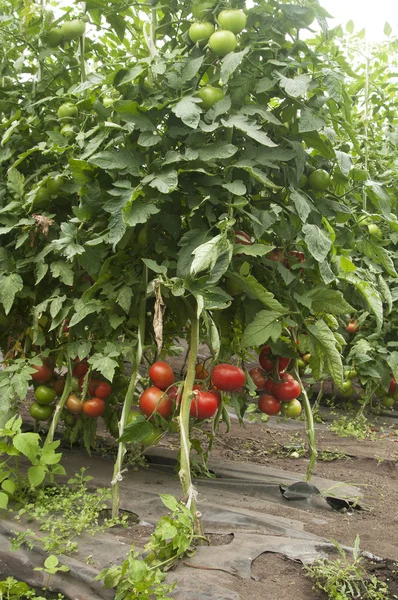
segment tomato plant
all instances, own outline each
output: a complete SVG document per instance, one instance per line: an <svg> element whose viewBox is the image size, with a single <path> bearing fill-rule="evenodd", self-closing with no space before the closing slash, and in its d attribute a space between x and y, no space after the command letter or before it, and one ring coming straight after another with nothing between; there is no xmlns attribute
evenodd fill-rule
<svg viewBox="0 0 398 600"><path fill-rule="evenodd" d="M228 364L218 364L212 371L211 377L213 385L219 390L232 392L240 390L246 381L246 376L244 372L241 368Z"/></svg>
<svg viewBox="0 0 398 600"><path fill-rule="evenodd" d="M160 388L152 386L146 389L141 395L139 401L139 407L141 411L145 416L150 417L157 413L166 419L169 417L173 409L173 402Z"/></svg>

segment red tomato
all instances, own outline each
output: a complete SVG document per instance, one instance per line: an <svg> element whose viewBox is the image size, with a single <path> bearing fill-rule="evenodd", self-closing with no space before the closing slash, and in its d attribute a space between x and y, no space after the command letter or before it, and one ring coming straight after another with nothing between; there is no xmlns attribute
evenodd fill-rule
<svg viewBox="0 0 398 600"><path fill-rule="evenodd" d="M301 388L299 383L288 373L284 373L280 375L281 383L274 383L273 391L276 397L283 402L288 402L294 399L298 398L301 392Z"/></svg>
<svg viewBox="0 0 398 600"><path fill-rule="evenodd" d="M305 255L303 252L294 250L293 251L289 251L289 255L290 255L297 258L299 262L299 263L303 263L305 260Z"/></svg>
<svg viewBox="0 0 398 600"><path fill-rule="evenodd" d="M268 415L274 415L278 414L281 408L281 403L278 399L273 396L268 394L263 394L265 395L260 396L258 402L258 406L260 411Z"/></svg>
<svg viewBox="0 0 398 600"><path fill-rule="evenodd" d="M265 388L266 380L264 372L261 368L257 367L250 370L249 374L253 381L256 386L257 391L258 390L264 390Z"/></svg>
<svg viewBox="0 0 398 600"><path fill-rule="evenodd" d="M356 320L353 320L349 322L346 328L346 330L349 334L356 333L359 329L359 327Z"/></svg>
<svg viewBox="0 0 398 600"><path fill-rule="evenodd" d="M271 353L271 347L267 345L262 348L262 349L259 356L259 363L266 373L270 373L273 371L274 367L273 361L270 359Z"/></svg>
<svg viewBox="0 0 398 600"><path fill-rule="evenodd" d="M283 251L281 250L273 250L265 257L274 262L278 262L285 263L286 259L286 258Z"/></svg>
<svg viewBox="0 0 398 600"><path fill-rule="evenodd" d="M69 411L73 414L78 414L82 412L83 408L83 404L80 398L75 394L70 394L66 402L66 406Z"/></svg>
<svg viewBox="0 0 398 600"><path fill-rule="evenodd" d="M174 385L168 389L167 394L170 399L176 402L177 405L180 404L182 397L182 390L178 386Z"/></svg>
<svg viewBox="0 0 398 600"><path fill-rule="evenodd" d="M162 361L157 361L151 365L149 371L149 375L152 381L156 387L162 390L165 390L174 383L174 374L172 368L166 362Z"/></svg>
<svg viewBox="0 0 398 600"><path fill-rule="evenodd" d="M216 398L218 403L218 407L220 405L222 400L222 396L219 390L213 388L209 390L209 393L213 394Z"/></svg>
<svg viewBox="0 0 398 600"><path fill-rule="evenodd" d="M61 396L63 392L65 385L65 380L63 377L59 377L53 381L51 385L55 392L56 392L57 396Z"/></svg>
<svg viewBox="0 0 398 600"><path fill-rule="evenodd" d="M286 370L290 363L290 358L283 357L279 357L278 362L278 372L281 373Z"/></svg>
<svg viewBox="0 0 398 600"><path fill-rule="evenodd" d="M87 416L95 418L104 414L106 406L104 400L95 397L89 400L88 400L83 403L83 411Z"/></svg>
<svg viewBox="0 0 398 600"><path fill-rule="evenodd" d="M264 388L268 393L269 394L273 394L273 390L275 383L272 379L267 379L269 380L266 380Z"/></svg>
<svg viewBox="0 0 398 600"><path fill-rule="evenodd" d="M96 397L104 400L109 397L112 391L112 388L110 384L106 382L101 382L96 389L95 388L94 394Z"/></svg>
<svg viewBox="0 0 398 600"><path fill-rule="evenodd" d="M191 402L190 413L193 417L200 419L207 419L211 417L216 413L218 406L218 402L217 398L213 393L201 391L196 391L193 398Z"/></svg>
<svg viewBox="0 0 398 600"><path fill-rule="evenodd" d="M89 369L87 362L78 362L74 367L72 372L72 376L80 378L85 376Z"/></svg>
<svg viewBox="0 0 398 600"><path fill-rule="evenodd" d="M223 391L231 391L229 392L238 391L246 383L246 376L243 370L239 367L224 363L218 365L213 369L211 378L214 386Z"/></svg>
<svg viewBox="0 0 398 600"><path fill-rule="evenodd" d="M35 370L31 377L37 383L46 383L52 379L53 375L53 369L43 361L41 366L31 365Z"/></svg>
<svg viewBox="0 0 398 600"><path fill-rule="evenodd" d="M392 374L389 376L391 377L389 387L388 393L391 395L395 393L397 384L396 380Z"/></svg>
<svg viewBox="0 0 398 600"><path fill-rule="evenodd" d="M203 380L207 379L208 375L208 373L203 364L204 363L200 363L196 365L195 370L195 379L199 380Z"/></svg>
<svg viewBox="0 0 398 600"><path fill-rule="evenodd" d="M159 414L166 419L171 414L173 407L173 402L160 388L152 386L146 389L141 395L139 401L139 406L141 411L145 416L150 417L155 413Z"/></svg>

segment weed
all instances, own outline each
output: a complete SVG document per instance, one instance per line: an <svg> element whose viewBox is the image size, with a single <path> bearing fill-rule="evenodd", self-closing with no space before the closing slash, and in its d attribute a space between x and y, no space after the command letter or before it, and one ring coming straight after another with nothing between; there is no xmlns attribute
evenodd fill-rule
<svg viewBox="0 0 398 600"><path fill-rule="evenodd" d="M346 553L338 543L332 540L340 556L341 557L334 560L324 559L320 559L316 561L310 566L304 568L306 575L310 577L314 582L314 591L323 591L327 593L329 600L392 600L388 587L385 583L378 581L376 577L369 574L363 565L359 549L360 538L357 535L354 546L352 562L348 557Z"/></svg>
<svg viewBox="0 0 398 600"><path fill-rule="evenodd" d="M370 424L364 416L354 417L342 416L335 420L329 427L329 429L340 437L353 437L359 440L363 440L370 435L373 439L375 437L372 433Z"/></svg>
<svg viewBox="0 0 398 600"><path fill-rule="evenodd" d="M9 577L4 580L0 581L0 600L63 600L64 596L60 594L50 597L45 597L36 594L35 590L31 588L24 582L19 581L12 577Z"/></svg>
<svg viewBox="0 0 398 600"><path fill-rule="evenodd" d="M327 450L326 448L326 450L318 451L318 455L317 458L319 461L330 462L337 460L349 459L350 457L343 451L334 450L336 451Z"/></svg>

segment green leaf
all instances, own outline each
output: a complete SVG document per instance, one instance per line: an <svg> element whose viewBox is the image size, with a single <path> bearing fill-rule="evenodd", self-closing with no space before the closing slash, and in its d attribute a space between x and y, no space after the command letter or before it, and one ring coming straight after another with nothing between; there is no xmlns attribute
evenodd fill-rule
<svg viewBox="0 0 398 600"><path fill-rule="evenodd" d="M119 442L139 443L149 436L150 436L153 431L153 425L142 416L144 415L140 415L136 420L129 424L124 428L123 435L119 438Z"/></svg>
<svg viewBox="0 0 398 600"><path fill-rule="evenodd" d="M116 370L119 368L119 364L117 360L109 356L99 356L95 355L89 359L89 363L93 369L101 373L104 377L110 381L112 381Z"/></svg>
<svg viewBox="0 0 398 600"><path fill-rule="evenodd" d="M290 197L294 204L298 215L302 221L305 223L309 215L314 211L314 207L308 198L298 192L294 190L290 192Z"/></svg>
<svg viewBox="0 0 398 600"><path fill-rule="evenodd" d="M321 129L326 125L326 121L318 114L309 108L306 107L302 109L301 114L299 121L299 133L317 131Z"/></svg>
<svg viewBox="0 0 398 600"><path fill-rule="evenodd" d="M111 170L124 171L124 170L134 176L140 176L139 164L133 153L123 149L117 149L115 148L110 150L106 150L92 156L87 162L103 169L107 171Z"/></svg>
<svg viewBox="0 0 398 600"><path fill-rule="evenodd" d="M261 131L261 125L258 124L241 115L233 115L227 120L222 120L223 125L228 128L232 128L233 127L245 133L251 138L263 145L269 147L275 147L277 146L268 136L264 131Z"/></svg>
<svg viewBox="0 0 398 600"><path fill-rule="evenodd" d="M260 346L265 343L270 339L276 343L282 332L282 326L279 320L281 316L280 312L268 311L263 310L258 313L252 322L248 325L244 331L241 342L243 347Z"/></svg>
<svg viewBox="0 0 398 600"><path fill-rule="evenodd" d="M130 309L133 292L130 286L123 286L118 292L117 296L116 301L119 305L124 311L124 312L128 314Z"/></svg>
<svg viewBox="0 0 398 600"><path fill-rule="evenodd" d="M319 320L314 325L310 324L307 325L307 329L311 337L311 343L313 344L315 351L315 355L320 354L330 374L339 387L342 385L344 379L343 368L340 351L337 347L335 337L333 333L323 320Z"/></svg>
<svg viewBox="0 0 398 600"><path fill-rule="evenodd" d="M390 36L392 32L392 28L388 22L386 22L384 26L384 36L385 34L388 38Z"/></svg>
<svg viewBox="0 0 398 600"><path fill-rule="evenodd" d="M270 292L262 285L260 284L254 276L250 275L245 277L232 273L228 273L228 278L242 286L245 291L252 295L273 312L276 312L282 315L287 313L287 309L275 299L274 295Z"/></svg>
<svg viewBox="0 0 398 600"><path fill-rule="evenodd" d="M142 260L147 267L154 272L160 274L167 275L167 267L164 265L158 265L154 260L150 259L145 259L143 258Z"/></svg>
<svg viewBox="0 0 398 600"><path fill-rule="evenodd" d="M198 155L200 160L207 162L212 161L216 159L226 159L230 158L238 151L237 147L231 144L221 142L221 143L208 144L206 147L201 148L197 148Z"/></svg>
<svg viewBox="0 0 398 600"><path fill-rule="evenodd" d="M38 487L43 481L45 477L45 470L43 466L39 465L37 466L33 466L28 469L28 477L31 487Z"/></svg>
<svg viewBox="0 0 398 600"><path fill-rule="evenodd" d="M234 254L237 255L260 256L264 256L268 254L275 246L268 246L264 244L256 243L250 244L252 245L235 244L234 249Z"/></svg>
<svg viewBox="0 0 398 600"><path fill-rule="evenodd" d="M187 59L181 72L181 81L184 83L189 81L193 78L197 76L201 66L202 66L204 59L204 55L195 58L191 57Z"/></svg>
<svg viewBox="0 0 398 600"><path fill-rule="evenodd" d="M169 509L171 513L175 513L178 509L179 507L179 503L177 499L173 496L169 494L160 494L160 498L165 507Z"/></svg>
<svg viewBox="0 0 398 600"><path fill-rule="evenodd" d="M347 153L340 151L335 150L335 152L338 164L342 173L347 178L353 166L352 163L351 157Z"/></svg>
<svg viewBox="0 0 398 600"><path fill-rule="evenodd" d="M222 187L228 190L231 194L239 196L243 196L246 194L247 190L245 184L240 180L236 180L230 183L223 184Z"/></svg>
<svg viewBox="0 0 398 600"><path fill-rule="evenodd" d="M47 569L53 569L57 567L59 563L59 562L58 558L54 555L49 555L44 562L44 567Z"/></svg>
<svg viewBox="0 0 398 600"><path fill-rule="evenodd" d="M284 76L280 73L278 73L279 81L280 86L284 89L289 96L296 98L305 96L311 83L312 79L309 75L305 74L299 75L293 78L288 78Z"/></svg>
<svg viewBox="0 0 398 600"><path fill-rule="evenodd" d="M127 205L123 209L123 215L125 223L131 227L135 227L135 225L139 224L146 223L151 216L160 212L160 208L153 203L146 199L142 198L138 198Z"/></svg>
<svg viewBox="0 0 398 600"><path fill-rule="evenodd" d="M172 112L174 112L177 117L181 119L184 124L193 129L197 129L200 119L201 112L199 108L198 103L200 99L189 97L184 97L172 108Z"/></svg>
<svg viewBox="0 0 398 600"><path fill-rule="evenodd" d="M22 290L23 286L23 281L21 277L17 273L13 273L9 275L0 275L0 301L3 305L6 316L10 311L13 305L16 294Z"/></svg>
<svg viewBox="0 0 398 600"><path fill-rule="evenodd" d="M355 25L353 20L349 20L346 25L346 31L350 34L352 34L354 31Z"/></svg>
<svg viewBox="0 0 398 600"><path fill-rule="evenodd" d="M352 273L346 275L346 280L350 282L364 298L370 310L375 315L377 326L377 331L380 331L383 323L383 305L381 295L370 282L364 281Z"/></svg>
<svg viewBox="0 0 398 600"><path fill-rule="evenodd" d="M40 438L39 434L35 433L28 432L26 433L19 433L14 436L13 440L13 444L15 448L29 459L32 464L34 462L39 452L39 442Z"/></svg>
<svg viewBox="0 0 398 600"><path fill-rule="evenodd" d="M207 269L212 269L215 265L219 255L220 249L220 244L225 238L220 234L194 249L192 253L194 258L193 258L190 271L192 275L194 275Z"/></svg>
<svg viewBox="0 0 398 600"><path fill-rule="evenodd" d="M315 313L331 313L335 315L350 313L352 314L355 310L344 298L341 292L330 288L322 287L316 287L306 293L304 297L310 300L312 309Z"/></svg>
<svg viewBox="0 0 398 600"><path fill-rule="evenodd" d="M229 80L232 74L234 73L241 63L244 57L251 49L247 46L243 51L239 52L230 52L222 59L221 64L221 69L220 76L222 85L225 85Z"/></svg>
<svg viewBox="0 0 398 600"><path fill-rule="evenodd" d="M389 287L387 283L384 278L380 275L379 274L378 279L380 290L380 291L387 305L386 315L390 314L393 308L393 300L391 292Z"/></svg>
<svg viewBox="0 0 398 600"><path fill-rule="evenodd" d="M9 498L7 494L3 492L0 491L0 509L7 509Z"/></svg>
<svg viewBox="0 0 398 600"><path fill-rule="evenodd" d="M379 243L370 236L369 235L369 239L364 239L358 242L357 243L358 249L375 262L380 265L385 269L387 273L393 277L397 277L398 275L395 269L394 264L387 250Z"/></svg>
<svg viewBox="0 0 398 600"><path fill-rule="evenodd" d="M58 261L52 263L50 269L51 267L51 272L54 278L60 278L61 282L68 286L72 286L73 284L74 276L72 268L68 263Z"/></svg>
<svg viewBox="0 0 398 600"><path fill-rule="evenodd" d="M161 193L166 194L170 193L176 189L178 184L178 175L176 170L170 169L164 169L159 171L156 175L152 174L145 177L142 181L144 184L149 183L150 187L158 189Z"/></svg>
<svg viewBox="0 0 398 600"><path fill-rule="evenodd" d="M326 258L332 245L331 241L322 231L318 226L310 224L305 224L302 229L308 249L312 256L319 262L323 262Z"/></svg>

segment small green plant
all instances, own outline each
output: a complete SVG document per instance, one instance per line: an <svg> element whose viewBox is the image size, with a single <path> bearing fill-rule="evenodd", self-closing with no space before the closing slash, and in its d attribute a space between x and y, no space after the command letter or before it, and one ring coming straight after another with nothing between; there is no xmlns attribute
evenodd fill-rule
<svg viewBox="0 0 398 600"><path fill-rule="evenodd" d="M50 597L46 597L39 595L24 582L19 581L12 577L9 577L0 582L0 600L63 600L64 596L60 594Z"/></svg>
<svg viewBox="0 0 398 600"><path fill-rule="evenodd" d="M104 588L116 588L115 600L167 600L171 598L167 595L173 590L175 584L169 585L163 583L166 576L165 572L171 568L184 556L194 552L193 544L195 540L201 537L194 534L193 517L189 509L183 504L170 495L160 495L161 499L164 505L171 511L171 515L165 516L160 519L145 548L146 555L143 560L138 558L138 553L134 552L134 545L122 566L113 566L102 571L95 579L104 581Z"/></svg>
<svg viewBox="0 0 398 600"><path fill-rule="evenodd" d="M70 554L77 551L77 546L76 538L83 533L88 533L92 535L116 524L126 525L126 517L120 517L104 520L103 523L99 523L100 512L108 507L106 503L111 497L111 490L99 488L93 492L87 488L87 484L93 478L86 475L83 467L80 472L68 481L67 485L50 487L39 491L34 497L33 501L19 510L17 517L20 519L26 515L36 520L39 524L39 529L46 534L38 536L34 531L28 529L17 534L12 543L12 550L18 549L23 543L31 547L35 543L40 543L46 552L55 552L59 554Z"/></svg>
<svg viewBox="0 0 398 600"><path fill-rule="evenodd" d="M316 561L310 566L304 567L305 572L314 582L314 591L323 591L327 593L329 600L392 600L392 598L387 585L383 582L378 581L376 577L367 573L366 569L362 563L359 548L360 540L358 535L355 541L352 560L349 559L346 553L343 549L336 541L332 541L341 557L334 560L324 559L320 559Z"/></svg>
<svg viewBox="0 0 398 600"><path fill-rule="evenodd" d="M330 431L334 432L340 437L353 437L359 440L362 440L371 435L371 426L366 417L362 416L354 417L346 416L342 416L335 420L329 427Z"/></svg>
<svg viewBox="0 0 398 600"><path fill-rule="evenodd" d="M67 572L71 569L65 565L60 565L58 558L54 555L50 555L45 559L43 567L35 567L34 570L37 571L43 571L48 574L47 580L45 586L42 590L48 590L51 576L59 572Z"/></svg>
<svg viewBox="0 0 398 600"><path fill-rule="evenodd" d="M0 463L0 482L1 486L0 497L0 508L7 508L9 499L22 501L26 492L39 486L46 481L54 483L54 475L64 475L66 470L59 464L62 454L54 452L59 447L60 441L51 442L40 445L41 439L39 433L29 432L21 432L22 418L14 415L0 430L0 452L4 457ZM27 473L27 478L21 473L19 464L21 455L25 457L30 461L31 465Z"/></svg>
<svg viewBox="0 0 398 600"><path fill-rule="evenodd" d="M318 460L320 461L327 462L331 462L337 460L349 459L349 456L343 451L334 450L336 451L327 450L326 448L326 450L318 451Z"/></svg>

